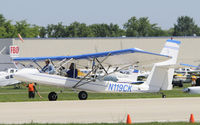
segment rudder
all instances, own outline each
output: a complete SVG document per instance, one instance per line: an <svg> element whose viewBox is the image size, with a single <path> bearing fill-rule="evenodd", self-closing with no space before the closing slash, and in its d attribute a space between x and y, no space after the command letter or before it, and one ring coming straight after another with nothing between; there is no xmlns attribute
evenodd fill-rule
<svg viewBox="0 0 200 125"><path fill-rule="evenodd" d="M169 56L173 57L172 58L166 61L154 64L154 65L150 74L148 78L147 79L146 84L150 85L149 86L149 90L153 92L156 92L160 90L171 90L172 88L172 82L174 71L173 65L175 65L177 60L179 49L180 43L181 43L180 41L172 40L170 39L169 41L168 39L164 47L161 52L161 54Z"/></svg>

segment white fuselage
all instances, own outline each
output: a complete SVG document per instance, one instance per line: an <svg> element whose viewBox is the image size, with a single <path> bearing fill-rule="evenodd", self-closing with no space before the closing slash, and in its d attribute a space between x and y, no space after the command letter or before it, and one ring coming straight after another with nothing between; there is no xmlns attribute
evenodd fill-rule
<svg viewBox="0 0 200 125"><path fill-rule="evenodd" d="M189 87L184 89L183 91L186 92L193 94L200 94L200 86L192 86L194 87Z"/></svg>
<svg viewBox="0 0 200 125"><path fill-rule="evenodd" d="M28 82L33 82L41 84L52 85L66 88L83 90L87 91L102 92L125 92L127 93L148 91L149 90L148 85L143 84L139 85L134 85L126 83L121 83L110 81L100 81L98 80L89 82L85 80L81 81L76 87L74 87L80 80L81 79L77 79L65 77L57 75L52 75L44 73L41 73L36 69L25 68L18 71L14 76L16 79L21 81Z"/></svg>

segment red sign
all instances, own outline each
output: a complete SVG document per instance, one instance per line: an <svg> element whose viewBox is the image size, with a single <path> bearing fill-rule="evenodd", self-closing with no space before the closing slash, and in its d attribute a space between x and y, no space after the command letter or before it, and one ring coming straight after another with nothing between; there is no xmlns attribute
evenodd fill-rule
<svg viewBox="0 0 200 125"><path fill-rule="evenodd" d="M10 46L10 56L13 57L19 56L19 47L17 46Z"/></svg>

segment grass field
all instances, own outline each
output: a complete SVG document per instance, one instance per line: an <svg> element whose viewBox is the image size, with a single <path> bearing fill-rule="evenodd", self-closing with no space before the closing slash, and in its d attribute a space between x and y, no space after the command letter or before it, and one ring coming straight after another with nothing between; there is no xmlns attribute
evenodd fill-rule
<svg viewBox="0 0 200 125"><path fill-rule="evenodd" d="M68 89L64 89L51 86L42 86L44 85L37 86L37 89L43 97L41 100L36 94L36 97L33 99L29 99L28 96L28 89L24 86L22 84L20 89L17 89L12 86L1 87L0 90L0 102L8 102L35 101L47 101L48 99L48 93L52 91L54 91L58 93L58 100L78 100L78 93ZM88 98L89 100L98 99L125 99L144 98L161 98L161 94L159 93L88 93ZM166 96L167 98L180 97L200 97L200 94L190 94L182 92L183 88L176 87L172 90L168 91L160 91L163 92ZM187 87L191 85L187 83L183 85L185 86L183 87ZM60 90L64 91L61 94Z"/></svg>

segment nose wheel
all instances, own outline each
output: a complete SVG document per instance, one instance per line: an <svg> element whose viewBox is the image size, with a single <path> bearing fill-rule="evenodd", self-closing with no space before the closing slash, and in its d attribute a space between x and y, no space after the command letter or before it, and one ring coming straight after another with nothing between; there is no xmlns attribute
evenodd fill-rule
<svg viewBox="0 0 200 125"><path fill-rule="evenodd" d="M78 95L79 99L82 100L86 100L88 96L87 92L83 91L80 91Z"/></svg>
<svg viewBox="0 0 200 125"><path fill-rule="evenodd" d="M56 92L50 92L48 96L49 101L56 101L58 97Z"/></svg>

